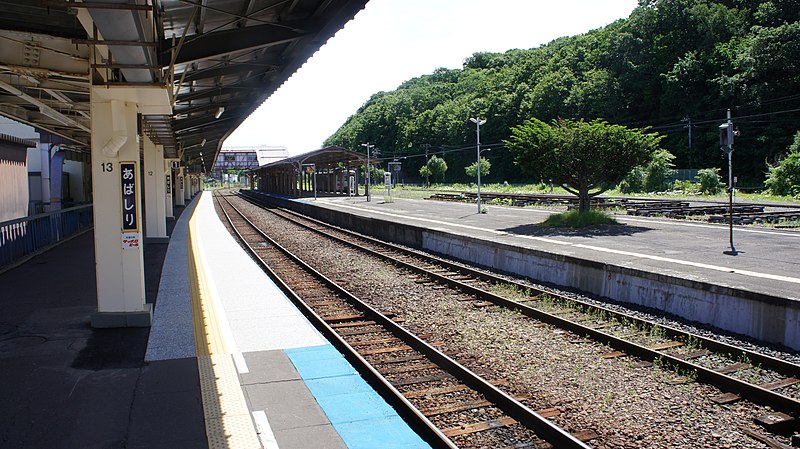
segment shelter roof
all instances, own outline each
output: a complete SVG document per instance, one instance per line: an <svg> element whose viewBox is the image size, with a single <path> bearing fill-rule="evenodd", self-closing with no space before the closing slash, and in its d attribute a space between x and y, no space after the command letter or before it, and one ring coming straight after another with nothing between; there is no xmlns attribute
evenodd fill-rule
<svg viewBox="0 0 800 449"><path fill-rule="evenodd" d="M354 165L363 164L366 160L366 155L336 146L331 146L325 148L305 153L278 161L270 163L260 167L268 169L289 165L297 167L306 164L315 164L318 170L325 168L332 168L337 167L341 163L345 165Z"/></svg>
<svg viewBox="0 0 800 449"><path fill-rule="evenodd" d="M324 44L365 6L368 0L4 0L0 21L0 114L62 138L88 153L90 145L90 88L95 85L110 89L151 87L168 91L169 113L160 112L145 116L141 127L155 142L164 146L165 156L182 158L190 168L209 171L226 138Z"/></svg>

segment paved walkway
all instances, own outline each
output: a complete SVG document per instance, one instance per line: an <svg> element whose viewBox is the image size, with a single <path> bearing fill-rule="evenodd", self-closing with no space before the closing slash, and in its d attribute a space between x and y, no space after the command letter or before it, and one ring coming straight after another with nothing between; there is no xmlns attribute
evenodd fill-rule
<svg viewBox="0 0 800 449"><path fill-rule="evenodd" d="M223 415L232 415L241 409L236 399L237 393L226 390L225 383L238 383L255 427L242 430L243 435L254 430L262 447L272 449L412 449L429 447L398 417L396 413L357 373L338 351L334 349L244 251L226 229L215 212L211 192L204 192L193 211L191 223L178 222L167 257L148 350L148 360L179 357L197 350L202 372L205 365L202 348L194 344L191 318L185 318L192 300L183 285L187 280L177 272L187 267L187 237L190 250L202 268L200 295L204 310L213 310L215 324L206 327L217 333L225 354L211 352L212 380L217 386L208 387L209 391L219 392L221 406L214 404L214 400L205 403L207 424ZM205 399L207 381L201 373ZM247 423L239 421L235 425L247 427ZM223 369L232 360L230 370Z"/></svg>
<svg viewBox="0 0 800 449"><path fill-rule="evenodd" d="M89 232L62 244L0 275L0 424L0 448L65 448L69 449L148 448L207 448L204 428L196 361L193 357L145 363L144 358L149 329L92 329L88 319L96 308L96 292L93 233ZM144 249L147 301L152 303L158 292L161 267L167 248L166 244L146 243Z"/></svg>

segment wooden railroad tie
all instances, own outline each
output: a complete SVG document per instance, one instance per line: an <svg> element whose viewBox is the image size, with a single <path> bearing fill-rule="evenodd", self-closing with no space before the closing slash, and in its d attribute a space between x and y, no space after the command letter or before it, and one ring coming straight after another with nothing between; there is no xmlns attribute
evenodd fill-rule
<svg viewBox="0 0 800 449"><path fill-rule="evenodd" d="M360 352L361 355L366 355L383 354L387 353L407 351L412 350L411 346L403 345L401 346L397 346L393 347L376 349L364 351Z"/></svg>
<svg viewBox="0 0 800 449"><path fill-rule="evenodd" d="M449 374L437 374L435 375L420 377L400 379L396 381L392 381L392 384L397 387L398 386L405 386L418 384L443 380L447 379L451 377Z"/></svg>
<svg viewBox="0 0 800 449"><path fill-rule="evenodd" d="M445 429L442 431L446 436L451 437L471 434L492 429L514 425L517 421L509 417L503 417L496 420L488 421Z"/></svg>
<svg viewBox="0 0 800 449"><path fill-rule="evenodd" d="M406 373L431 369L434 369L438 367L438 365L431 363L421 364L423 365L401 366L398 367L381 369L381 374L385 375Z"/></svg>

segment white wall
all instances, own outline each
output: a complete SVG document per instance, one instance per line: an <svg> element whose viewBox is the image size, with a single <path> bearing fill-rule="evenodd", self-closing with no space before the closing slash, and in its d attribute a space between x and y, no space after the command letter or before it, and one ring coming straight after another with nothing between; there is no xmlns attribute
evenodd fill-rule
<svg viewBox="0 0 800 449"><path fill-rule="evenodd" d="M27 216L28 204L27 169L23 163L16 162L12 162L0 159L0 222L21 218Z"/></svg>

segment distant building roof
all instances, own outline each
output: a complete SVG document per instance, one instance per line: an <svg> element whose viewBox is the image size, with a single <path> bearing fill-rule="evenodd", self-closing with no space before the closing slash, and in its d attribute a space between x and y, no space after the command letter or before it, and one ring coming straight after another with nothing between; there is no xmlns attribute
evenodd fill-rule
<svg viewBox="0 0 800 449"><path fill-rule="evenodd" d="M265 168L270 169L287 164L291 165L300 166L303 164L314 163L317 169L336 167L340 164L364 164L367 155L335 146L330 146L325 148L308 152L288 158L273 162L265 166L260 166L260 168Z"/></svg>
<svg viewBox="0 0 800 449"><path fill-rule="evenodd" d="M0 140L9 144L13 144L25 148L35 148L39 146L36 142L18 137L0 133Z"/></svg>
<svg viewBox="0 0 800 449"><path fill-rule="evenodd" d="M265 145L255 146L250 146L227 146L222 148L220 152L220 156L225 153L242 152L255 152L257 156L259 166L271 163L285 159L290 156L286 147L276 146L269 146Z"/></svg>

